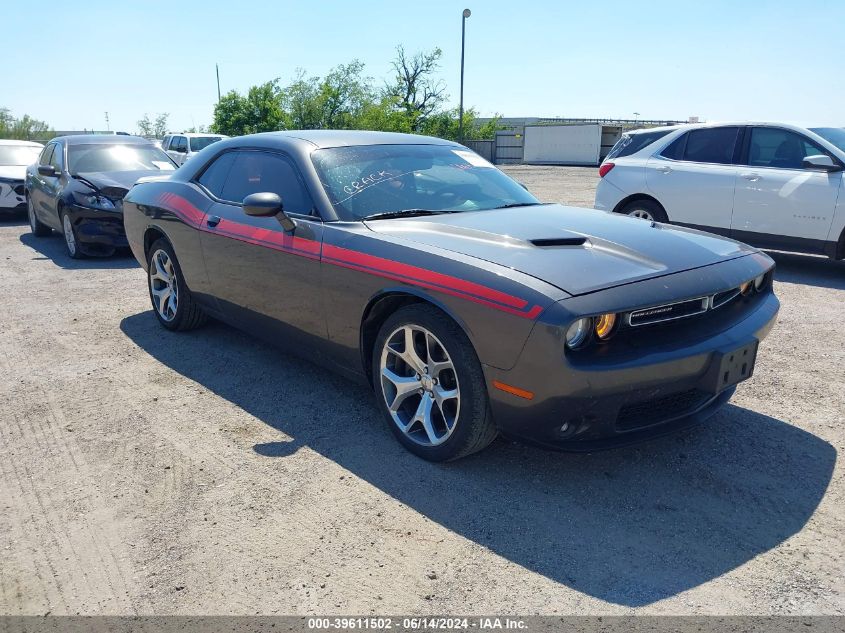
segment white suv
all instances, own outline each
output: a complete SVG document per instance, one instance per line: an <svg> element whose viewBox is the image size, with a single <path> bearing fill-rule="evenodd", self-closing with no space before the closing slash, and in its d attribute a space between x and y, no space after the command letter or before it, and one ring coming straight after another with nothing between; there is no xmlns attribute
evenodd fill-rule
<svg viewBox="0 0 845 633"><path fill-rule="evenodd" d="M640 130L623 135L602 163L595 201L596 209L697 228L727 236L763 248L822 254L837 259L845 259L845 128L803 128L791 125L770 123L739 123L735 124L690 125Z"/></svg>
<svg viewBox="0 0 845 633"><path fill-rule="evenodd" d="M215 142L229 137L225 135L200 133L179 133L166 135L162 141L161 147L178 165L182 165L186 160L209 145Z"/></svg>

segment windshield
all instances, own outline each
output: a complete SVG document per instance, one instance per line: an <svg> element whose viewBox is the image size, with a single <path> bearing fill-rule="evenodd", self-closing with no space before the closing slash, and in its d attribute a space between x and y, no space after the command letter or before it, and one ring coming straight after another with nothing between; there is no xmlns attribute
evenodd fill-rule
<svg viewBox="0 0 845 633"><path fill-rule="evenodd" d="M391 213L412 209L452 212L484 210L508 205L537 204L538 200L522 187L491 164L470 150L456 146L402 144L390 145L356 146L323 149L312 152L312 160L328 196L343 219L359 219L381 213Z"/></svg>
<svg viewBox="0 0 845 633"><path fill-rule="evenodd" d="M223 138L219 136L212 136L208 137L189 137L190 149L191 151L196 152L201 150L215 142L217 142Z"/></svg>
<svg viewBox="0 0 845 633"><path fill-rule="evenodd" d="M828 141L842 151L845 151L845 128L839 128L832 127L828 128L808 128L813 132Z"/></svg>
<svg viewBox="0 0 845 633"><path fill-rule="evenodd" d="M70 174L93 172L130 171L143 170L175 170L175 165L171 160L162 150L151 144L80 144L68 146L68 162Z"/></svg>
<svg viewBox="0 0 845 633"><path fill-rule="evenodd" d="M15 145L0 145L0 166L26 166L35 163L42 148L38 146Z"/></svg>

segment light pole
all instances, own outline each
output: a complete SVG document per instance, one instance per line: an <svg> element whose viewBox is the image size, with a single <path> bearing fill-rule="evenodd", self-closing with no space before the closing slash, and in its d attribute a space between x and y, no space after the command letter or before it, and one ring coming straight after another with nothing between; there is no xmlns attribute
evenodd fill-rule
<svg viewBox="0 0 845 633"><path fill-rule="evenodd" d="M468 8L463 10L462 15L462 31L461 54L461 65L460 88L459 117L459 139L462 144L464 139L463 132L463 105L464 83L464 63L465 41L465 27L466 19L471 16L471 12Z"/></svg>
<svg viewBox="0 0 845 633"><path fill-rule="evenodd" d="M217 81L218 103L221 101L220 80L219 79L219 65L215 63Z"/></svg>

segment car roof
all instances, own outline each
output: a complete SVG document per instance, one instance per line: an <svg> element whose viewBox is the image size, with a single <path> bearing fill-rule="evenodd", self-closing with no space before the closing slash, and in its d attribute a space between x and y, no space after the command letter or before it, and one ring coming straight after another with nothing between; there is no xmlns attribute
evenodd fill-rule
<svg viewBox="0 0 845 633"><path fill-rule="evenodd" d="M642 128L627 131L628 134L638 134L664 130L668 131L683 130L714 127L737 126L774 126L797 131L808 130L818 127L824 127L826 126L813 125L803 126L790 123L771 121L718 121L702 123L681 124L679 125L658 127Z"/></svg>
<svg viewBox="0 0 845 633"><path fill-rule="evenodd" d="M262 133L251 136L269 139L276 138L297 141L303 141L319 148L366 145L398 145L407 144L456 146L454 142L434 137L412 134L355 130L292 130Z"/></svg>
<svg viewBox="0 0 845 633"><path fill-rule="evenodd" d="M210 133L196 133L174 132L169 132L164 136L183 136L191 138L202 137L211 137L230 138L226 135L222 134Z"/></svg>
<svg viewBox="0 0 845 633"><path fill-rule="evenodd" d="M83 144L151 144L151 141L138 136L124 135L92 134L88 135L72 135L56 137L54 140L60 140L68 144L72 144L76 145Z"/></svg>
<svg viewBox="0 0 845 633"><path fill-rule="evenodd" d="M41 143L23 140L9 139L0 139L0 145L10 146L21 146L40 147L45 146Z"/></svg>

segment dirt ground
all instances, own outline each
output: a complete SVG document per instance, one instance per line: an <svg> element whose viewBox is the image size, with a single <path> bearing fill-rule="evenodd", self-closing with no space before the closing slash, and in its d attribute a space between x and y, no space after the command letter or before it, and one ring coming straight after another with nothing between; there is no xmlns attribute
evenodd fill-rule
<svg viewBox="0 0 845 633"><path fill-rule="evenodd" d="M7 614L444 614L622 614L845 614L845 482L839 454L845 449L845 263L779 253L776 291L783 304L778 324L761 348L755 374L717 416L693 431L630 448L588 455L556 454L500 440L483 453L449 465L433 465L412 457L393 440L367 391L218 323L181 336L164 332L150 313L143 271L128 256L74 262L65 255L60 237L34 239L23 222L0 222L0 372L0 613ZM514 167L506 169L543 199L591 206L596 169Z"/></svg>

